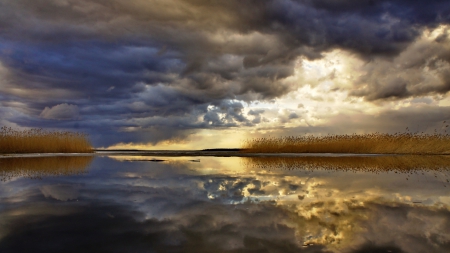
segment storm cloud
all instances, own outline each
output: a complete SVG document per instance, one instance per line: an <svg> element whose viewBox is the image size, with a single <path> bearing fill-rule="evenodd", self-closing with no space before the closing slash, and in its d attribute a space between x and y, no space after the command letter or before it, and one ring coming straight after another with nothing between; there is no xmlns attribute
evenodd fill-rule
<svg viewBox="0 0 450 253"><path fill-rule="evenodd" d="M308 1L281 0L253 1L157 0L153 1L55 0L51 1L5 0L0 3L0 106L4 123L25 127L50 127L82 130L91 134L95 145L109 145L119 142L158 142L165 139L182 137L197 129L233 128L239 126L256 126L261 122L260 117L247 114L239 107L255 102L268 102L287 95L306 84L289 80L296 74L296 66L304 60L312 61L322 59L324 54L337 49L349 52L367 63L362 71L367 71L348 91L350 96L361 97L368 101L388 100L447 93L450 79L448 37L445 29L432 41L421 39L425 31L450 23L450 4L443 0L428 1L376 0ZM165 136L145 135L145 132L165 130ZM293 111L286 119L302 118ZM72 109L61 110L66 103ZM111 138L121 131L121 137Z"/></svg>

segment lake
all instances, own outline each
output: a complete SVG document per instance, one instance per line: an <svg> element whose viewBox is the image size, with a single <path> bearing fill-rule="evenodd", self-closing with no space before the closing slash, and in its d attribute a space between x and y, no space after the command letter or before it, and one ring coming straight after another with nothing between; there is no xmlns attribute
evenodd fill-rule
<svg viewBox="0 0 450 253"><path fill-rule="evenodd" d="M288 157L258 157L160 156L130 155L117 153L91 156L31 157L0 158L0 252L306 252L450 252L450 158L446 156Z"/></svg>

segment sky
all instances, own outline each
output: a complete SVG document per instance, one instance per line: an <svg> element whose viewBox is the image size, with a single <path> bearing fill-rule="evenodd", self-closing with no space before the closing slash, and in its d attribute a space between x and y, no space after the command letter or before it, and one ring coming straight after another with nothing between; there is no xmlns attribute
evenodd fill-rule
<svg viewBox="0 0 450 253"><path fill-rule="evenodd" d="M450 37L450 2L446 0L231 0L223 1L189 0L0 0L0 125L17 129L38 128L88 133L94 147L160 149L238 148L246 139L269 136L344 134L378 132L392 133L406 130L424 132L442 131L443 121L450 120Z"/></svg>

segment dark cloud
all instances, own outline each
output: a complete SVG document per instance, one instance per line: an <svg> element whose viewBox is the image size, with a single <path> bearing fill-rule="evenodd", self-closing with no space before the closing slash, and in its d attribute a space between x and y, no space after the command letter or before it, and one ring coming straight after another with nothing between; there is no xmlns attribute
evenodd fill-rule
<svg viewBox="0 0 450 253"><path fill-rule="evenodd" d="M153 1L58 0L50 1L7 0L0 3L0 70L3 78L0 82L2 105L24 113L8 117L8 122L25 126L50 125L37 119L43 110L63 104L78 106L80 115L77 128L90 129L92 134L98 135L100 127L106 132L116 132L125 126L146 129L150 127L172 127L174 133L186 129L218 127L235 127L239 125L257 124L262 121L257 117L251 120L242 115L242 110L230 105L222 117L218 111L207 111L208 106L215 106L234 100L249 102L257 100L270 100L287 94L303 84L293 84L285 81L294 74L295 61L302 57L309 60L320 59L323 53L335 49L350 51L368 62L367 73L354 88L351 95L364 97L368 100L393 99L447 92L450 75L444 64L448 63L447 37L443 33L432 44L438 59L429 54L412 63L402 54L414 55L408 50L425 29L450 23L450 6L447 1L436 0L425 3L420 1L369 0L317 1L272 0L268 1L224 1L214 2L203 0ZM393 75L416 69L409 64L434 69L439 80L431 82ZM400 57L403 65L385 70L379 68ZM384 81L377 81L379 76L387 71ZM67 123L57 123L61 126L74 128ZM24 105L11 104L19 99ZM103 118L103 125L99 125L97 118ZM27 121L23 118L29 117L35 120ZM95 145L107 143L95 141ZM196 122L201 118L206 122Z"/></svg>
<svg viewBox="0 0 450 253"><path fill-rule="evenodd" d="M377 60L368 63L364 68L366 74L362 76L356 85L357 89L353 90L349 95L364 97L368 101L387 99L400 99L408 97L415 97L439 94L446 94L450 89L450 47L448 46L450 42L446 36L447 30L445 30L437 36L438 40L421 39L412 44L407 48L398 56L389 61L383 60ZM363 89L359 87L366 85Z"/></svg>
<svg viewBox="0 0 450 253"><path fill-rule="evenodd" d="M325 115L328 122L325 124L319 124L295 127L286 127L260 128L261 131L268 131L271 136L295 136L309 134L317 135L336 134L371 133L377 132L386 133L406 132L407 126L410 132L434 134L432 133L446 134L443 121L450 121L450 107L441 107L434 105L429 105L424 101L416 101L413 106L394 110L390 110L386 109L381 111L376 115L368 115L361 112L352 114L342 113L332 116ZM263 134L256 134L252 137L261 137L266 136L267 132ZM319 120L322 117L318 116Z"/></svg>

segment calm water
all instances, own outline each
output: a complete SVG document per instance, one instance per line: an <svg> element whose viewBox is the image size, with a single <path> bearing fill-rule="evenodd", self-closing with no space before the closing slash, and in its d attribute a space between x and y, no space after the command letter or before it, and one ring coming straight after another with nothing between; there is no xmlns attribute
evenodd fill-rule
<svg viewBox="0 0 450 253"><path fill-rule="evenodd" d="M404 160L377 167L373 161L355 160L354 164L338 160L321 162L301 160L296 162L255 160L240 158L191 157L159 158L166 161L147 161L154 157L116 156L112 157L38 158L0 158L0 252L299 252L450 252L450 170L445 166L445 162L418 164L416 169L406 166ZM423 170L427 165L434 168Z"/></svg>

